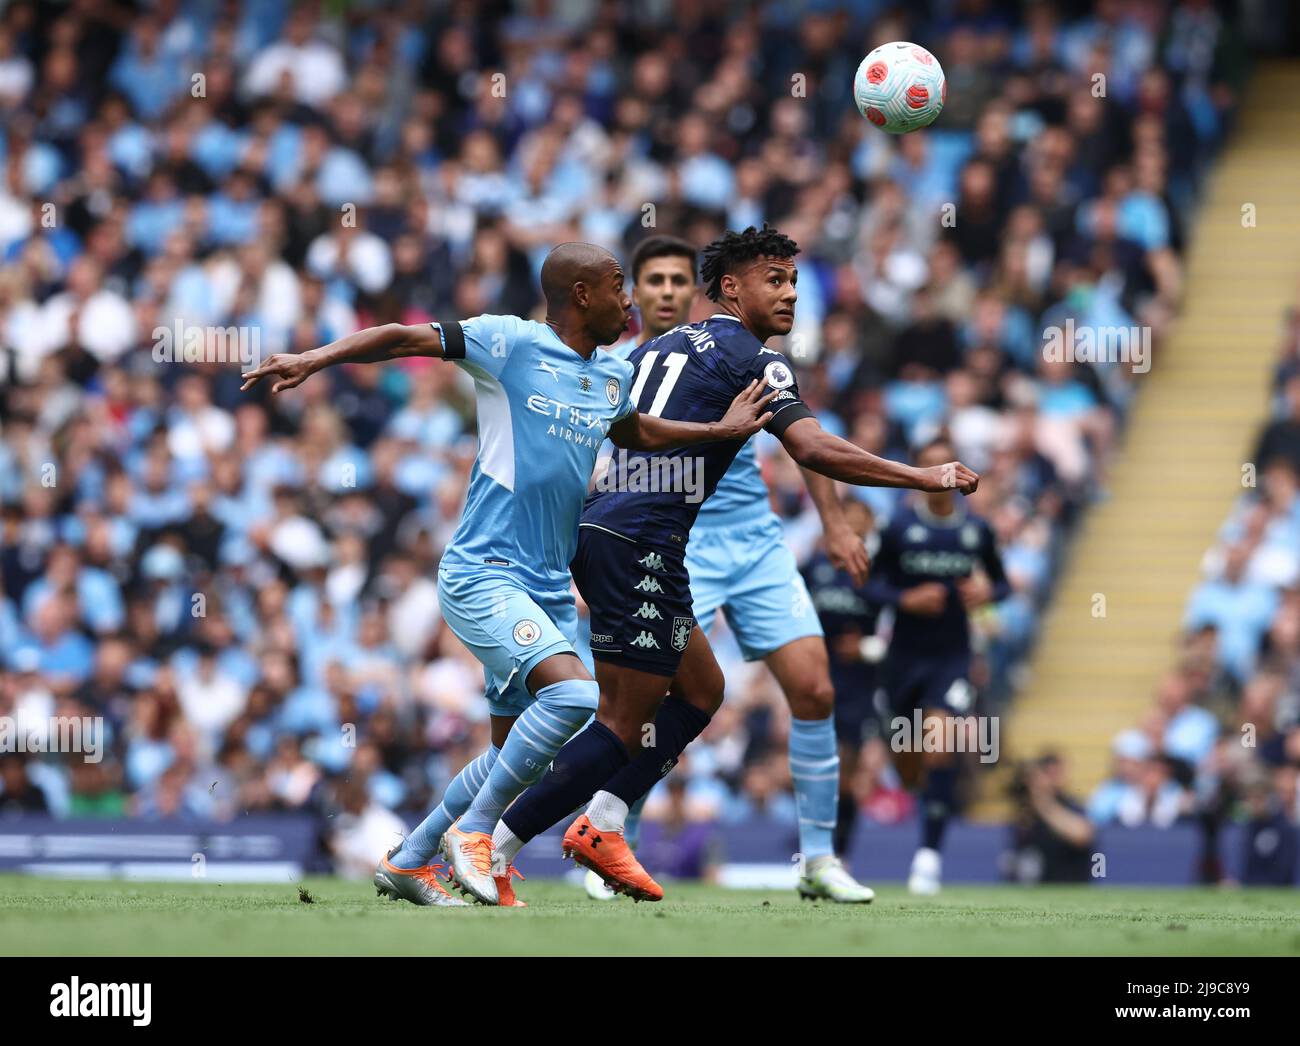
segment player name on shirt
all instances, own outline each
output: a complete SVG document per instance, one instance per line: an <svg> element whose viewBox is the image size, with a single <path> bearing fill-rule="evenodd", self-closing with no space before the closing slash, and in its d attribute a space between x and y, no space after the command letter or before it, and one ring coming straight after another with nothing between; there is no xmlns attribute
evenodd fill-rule
<svg viewBox="0 0 1300 1046"><path fill-rule="evenodd" d="M633 350L627 357L635 372L630 397L639 410L651 415L683 421L710 422L722 419L733 398L756 378L777 395L766 408L773 416L766 428L778 436L791 424L812 414L800 399L794 374L783 354L767 348L734 316L720 313L702 322L679 326ZM746 442L737 440L699 444L652 456L640 451L614 457L601 486L588 497L582 524L598 526L622 536L671 548L683 548L694 520ZM635 490L629 482L631 471L660 461L696 459L703 474L702 488L692 490L677 482L657 491L639 484Z"/></svg>

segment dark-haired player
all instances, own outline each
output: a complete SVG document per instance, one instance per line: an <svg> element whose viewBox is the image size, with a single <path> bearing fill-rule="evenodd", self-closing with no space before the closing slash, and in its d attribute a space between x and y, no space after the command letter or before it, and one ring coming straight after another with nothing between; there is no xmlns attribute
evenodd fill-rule
<svg viewBox="0 0 1300 1046"><path fill-rule="evenodd" d="M701 501L710 496L745 441L739 439L657 455L617 455L610 467L611 480L587 498L571 572L591 612L592 650L602 697L596 719L557 753L550 771L507 810L492 837L495 866L507 867L523 844L590 798L593 802L566 832L564 848L619 890L643 899L660 899L662 890L637 862L621 832L630 805L647 792L706 725L723 698L723 675L694 616L684 550ZM782 354L763 347L768 338L790 332L794 318L797 244L775 229L727 233L704 249L702 273L707 293L720 310L702 323L682 325L636 349L629 358L634 368L632 400L651 416L701 421L717 416L733 394L757 379L773 394L766 426L800 464L844 482L970 492L979 478L956 461L923 470L876 457L824 431L800 398L794 375ZM682 478L696 468L702 472L699 488L684 482L648 490L630 480L649 471ZM476 876L453 863L453 873L479 898L494 897L491 876ZM638 615L643 604L653 605L654 614Z"/></svg>
<svg viewBox="0 0 1300 1046"><path fill-rule="evenodd" d="M686 557L695 617L706 635L718 611L723 611L747 661L764 660L785 693L792 717L788 756L799 815L800 895L843 903L868 903L875 895L870 889L855 881L835 854L833 835L842 776L834 726L840 715L821 626L762 477L752 441L742 447L710 498L704 502L691 530ZM687 321L697 292L696 250L682 239L657 234L641 242L632 258L633 298L643 321L638 346ZM834 480L805 470L805 479L822 521L824 557L863 586L869 565L862 534L854 533L836 495ZM644 797L630 808L623 833L630 848L636 846ZM595 871L587 871L586 890L596 900L614 896ZM611 352L627 355L637 346L615 346ZM651 601L637 613L652 614L656 605Z"/></svg>
<svg viewBox="0 0 1300 1046"><path fill-rule="evenodd" d="M884 527L866 591L874 603L895 608L895 619L889 649L882 668L881 685L890 716L911 717L915 709L921 710L925 736L952 737L945 719L973 715L976 695L970 679L971 655L968 615L976 608L1008 596L1010 589L990 526L947 490L941 488L907 500ZM901 776L912 785L923 772L921 842L911 864L909 891L926 896L939 892L941 876L940 844L953 807L957 767L955 751L929 749L928 744L920 751L903 752L897 757ZM924 469L946 461L953 447L938 439L919 451L916 464Z"/></svg>

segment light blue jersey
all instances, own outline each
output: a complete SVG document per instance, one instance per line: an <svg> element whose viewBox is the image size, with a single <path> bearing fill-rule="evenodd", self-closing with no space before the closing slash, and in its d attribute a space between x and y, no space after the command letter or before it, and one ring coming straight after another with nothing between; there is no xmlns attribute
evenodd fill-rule
<svg viewBox="0 0 1300 1046"><path fill-rule="evenodd" d="M476 385L479 447L461 520L443 556L441 571L457 575L486 572L511 575L536 591L552 591L569 588L569 563L575 554L579 521L596 457L611 425L630 414L631 364L599 349L585 361L547 325L510 316L483 315L459 324L465 338L463 359L453 343L449 357L474 378ZM457 340L444 335L444 349Z"/></svg>

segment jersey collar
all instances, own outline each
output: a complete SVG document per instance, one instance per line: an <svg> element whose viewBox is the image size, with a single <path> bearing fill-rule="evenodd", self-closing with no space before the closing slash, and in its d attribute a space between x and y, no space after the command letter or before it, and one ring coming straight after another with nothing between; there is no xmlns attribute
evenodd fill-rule
<svg viewBox="0 0 1300 1046"><path fill-rule="evenodd" d="M960 526L966 520L966 513L964 507L959 503L954 504L954 512L946 516L938 516L930 510L923 499L918 499L914 506L915 513L926 525L936 528L954 528Z"/></svg>

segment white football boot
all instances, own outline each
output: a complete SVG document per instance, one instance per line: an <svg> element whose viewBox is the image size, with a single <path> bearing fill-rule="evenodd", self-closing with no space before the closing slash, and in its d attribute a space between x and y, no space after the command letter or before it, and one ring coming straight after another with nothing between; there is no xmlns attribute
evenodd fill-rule
<svg viewBox="0 0 1300 1046"><path fill-rule="evenodd" d="M617 896L616 892L606 885L603 879L595 872L587 869L584 879L585 892L590 899L600 901L608 901Z"/></svg>
<svg viewBox="0 0 1300 1046"><path fill-rule="evenodd" d="M805 875L800 878L797 889L802 899L824 899L843 904L869 904L875 897L874 891L856 881L848 872L839 857L829 855L816 858L809 862Z"/></svg>
<svg viewBox="0 0 1300 1046"><path fill-rule="evenodd" d="M492 835L482 832L466 833L457 828L458 821L442 836L443 852L451 868L452 882L464 893L468 894L481 903L489 905L499 905L499 889L494 875Z"/></svg>
<svg viewBox="0 0 1300 1046"><path fill-rule="evenodd" d="M419 906L466 906L467 902L451 896L444 886L441 876L444 866L440 864L431 864L415 869L402 869L390 863L391 858L402 847L398 844L385 854L376 868L373 879L377 895L395 900L404 899Z"/></svg>
<svg viewBox="0 0 1300 1046"><path fill-rule="evenodd" d="M941 888L941 857L938 851L930 848L922 847L916 851L912 862L908 883L908 891L914 895L931 896L938 894Z"/></svg>

